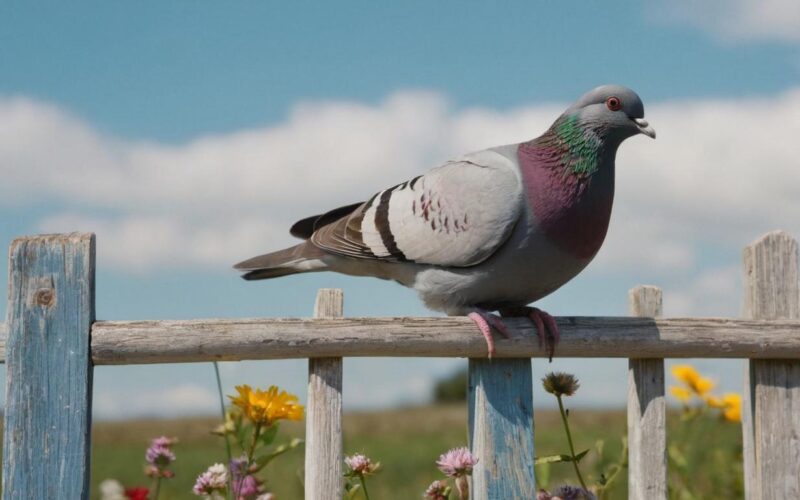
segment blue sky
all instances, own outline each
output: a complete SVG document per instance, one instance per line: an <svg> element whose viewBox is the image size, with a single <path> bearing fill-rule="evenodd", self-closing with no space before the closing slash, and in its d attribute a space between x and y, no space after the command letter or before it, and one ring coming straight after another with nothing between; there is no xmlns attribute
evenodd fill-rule
<svg viewBox="0 0 800 500"><path fill-rule="evenodd" d="M458 2L350 3L346 4L254 2L232 4L180 2L41 4L5 2L0 5L0 241L43 231L85 230L98 232L98 318L123 319L310 315L317 287L344 287L347 315L429 315L411 292L390 283L325 274L297 276L266 283L245 283L228 269L232 262L291 242L285 230L293 219L370 196L376 190L420 172L455 154L537 136L571 100L598 84L618 82L638 90L660 138L653 144L637 137L620 149L615 215L604 250L585 273L541 303L555 314L625 315L627 290L641 281L664 286L666 314L737 315L739 307L739 257L742 245L777 226L798 234L798 143L788 131L800 124L800 12L792 1L739 1L698 6L691 2L506 2L501 6ZM96 411L100 417L204 412L211 408L212 371L209 365L97 368ZM462 360L348 360L345 384L349 407L378 406L425 399L433 378L462 365ZM584 404L613 405L624 402L625 362L556 360L552 365L536 362L537 373L552 368L576 371L584 380ZM300 392L305 385L302 361L225 364L226 385L279 383ZM739 389L738 363L700 362L727 389ZM165 409L165 398L180 402Z"/></svg>

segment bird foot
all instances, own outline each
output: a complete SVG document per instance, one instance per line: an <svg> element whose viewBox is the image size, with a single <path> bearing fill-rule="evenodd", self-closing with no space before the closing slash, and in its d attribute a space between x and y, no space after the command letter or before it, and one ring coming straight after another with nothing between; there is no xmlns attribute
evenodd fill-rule
<svg viewBox="0 0 800 500"><path fill-rule="evenodd" d="M510 334L502 319L495 315L487 311L481 310L476 310L467 315L477 326L486 341L488 352L488 357L490 360L495 352L494 342L491 329L493 326L504 338L511 338Z"/></svg>
<svg viewBox="0 0 800 500"><path fill-rule="evenodd" d="M550 314L535 307L517 307L513 308L505 308L500 310L500 314L504 317L528 317L535 325L539 342L539 346L545 348L551 363L554 354L555 348L560 339L560 332L555 320Z"/></svg>

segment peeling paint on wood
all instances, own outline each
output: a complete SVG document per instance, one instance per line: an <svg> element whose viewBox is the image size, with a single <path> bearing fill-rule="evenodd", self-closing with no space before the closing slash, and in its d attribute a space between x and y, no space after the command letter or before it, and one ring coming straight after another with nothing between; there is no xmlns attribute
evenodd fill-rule
<svg viewBox="0 0 800 500"><path fill-rule="evenodd" d="M6 381L6 406L3 453L3 499L89 498L89 482L92 370L90 355L90 326L94 319L94 236L90 234L36 236L17 239L11 246Z"/></svg>
<svg viewBox="0 0 800 500"><path fill-rule="evenodd" d="M536 487L533 464L534 459L532 381L531 359L469 359L469 418L470 446L473 453L479 460L472 473L472 500L531 499L536 497Z"/></svg>

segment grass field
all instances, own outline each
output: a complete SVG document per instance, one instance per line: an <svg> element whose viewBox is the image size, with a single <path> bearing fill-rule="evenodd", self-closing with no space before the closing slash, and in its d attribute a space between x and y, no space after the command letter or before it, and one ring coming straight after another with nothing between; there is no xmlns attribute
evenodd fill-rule
<svg viewBox="0 0 800 500"><path fill-rule="evenodd" d="M370 479L369 487L372 500L421 498L422 493L430 482L441 477L434 463L439 454L452 447L467 445L466 412L463 405L421 407L384 411L347 413L344 420L345 453L362 452L383 464L382 472ZM165 482L160 499L192 499L191 488L197 475L213 462L224 462L225 451L222 439L208 432L218 421L210 419L158 420L95 423L93 434L93 480L95 499L97 483L106 478L115 478L127 485L149 485L143 475L144 453L150 438L163 434L178 437L180 441L176 448L175 478ZM678 451L671 466L671 483L688 487L673 490L671 498L690 499L741 498L741 434L739 425L721 422L715 418L704 417L689 423L681 422L678 414L670 414L669 439ZM571 420L576 446L579 450L593 448L581 464L588 481L596 480L602 467L617 459L621 450L621 438L626 432L625 411L580 411L572 412ZM303 499L302 478L303 451L301 447L271 464L266 468L269 487L280 500ZM567 452L567 447L557 413L546 411L536 413L536 453L541 456ZM538 477L554 486L566 481L576 483L571 466L564 463L537 470ZM304 422L285 422L277 442L303 436ZM608 498L627 499L625 469ZM603 457L599 457L594 448L598 439L606 442Z"/></svg>

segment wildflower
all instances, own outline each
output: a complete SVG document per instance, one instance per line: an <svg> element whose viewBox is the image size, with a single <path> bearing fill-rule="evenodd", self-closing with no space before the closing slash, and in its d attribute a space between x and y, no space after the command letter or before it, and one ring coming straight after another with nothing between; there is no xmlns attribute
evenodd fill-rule
<svg viewBox="0 0 800 500"><path fill-rule="evenodd" d="M472 470L478 459L474 457L466 447L452 449L441 455L436 463L439 469L447 476L455 478L472 474Z"/></svg>
<svg viewBox="0 0 800 500"><path fill-rule="evenodd" d="M445 481L437 480L432 482L425 492L424 497L429 499L436 500L448 500L450 495L451 489Z"/></svg>
<svg viewBox="0 0 800 500"><path fill-rule="evenodd" d="M123 491L125 495L128 500L148 500L149 492L149 488L139 487L134 487L132 488L127 488Z"/></svg>
<svg viewBox="0 0 800 500"><path fill-rule="evenodd" d="M703 377L690 365L676 365L672 367L672 373L675 378L684 383L695 393L701 397L708 393L715 386L714 382L707 378Z"/></svg>
<svg viewBox="0 0 800 500"><path fill-rule="evenodd" d="M158 471L162 471L171 463L175 460L175 456L170 447L177 442L177 439L162 436L152 440L150 447L147 449L145 457L148 464L149 464Z"/></svg>
<svg viewBox="0 0 800 500"><path fill-rule="evenodd" d="M350 468L350 472L346 475L355 476L365 476L376 472L380 467L380 463L372 463L371 459L362 454L355 454L344 458L346 465Z"/></svg>
<svg viewBox="0 0 800 500"><path fill-rule="evenodd" d="M722 400L724 405L722 413L724 418L729 421L736 422L741 422L741 410L742 404L741 395L734 393L726 393Z"/></svg>
<svg viewBox="0 0 800 500"><path fill-rule="evenodd" d="M546 391L558 397L562 396L570 396L574 394L579 387L579 383L575 376L571 374L560 372L550 372L542 380L543 386Z"/></svg>
<svg viewBox="0 0 800 500"><path fill-rule="evenodd" d="M596 500L596 496L592 493L583 488L568 485L564 485L554 490L552 494L544 490L539 490L537 493L536 500Z"/></svg>
<svg viewBox="0 0 800 500"><path fill-rule="evenodd" d="M261 493L261 482L247 470L248 460L245 456L231 461L230 471L232 479L234 497L237 499L250 499Z"/></svg>
<svg viewBox="0 0 800 500"><path fill-rule="evenodd" d="M680 386L671 386L670 389L671 394L686 405L692 396L692 394L690 390L684 387Z"/></svg>
<svg viewBox="0 0 800 500"><path fill-rule="evenodd" d="M114 479L106 479L99 484L99 488L101 500L126 500L125 492L125 488L120 482Z"/></svg>
<svg viewBox="0 0 800 500"><path fill-rule="evenodd" d="M268 426L281 419L302 420L304 412L304 407L297 403L297 397L284 391L279 391L276 386L270 386L266 392L256 388L255 392L248 384L235 387L239 393L237 397L229 396L233 404L241 408L244 413L253 423Z"/></svg>
<svg viewBox="0 0 800 500"><path fill-rule="evenodd" d="M196 495L201 496L209 497L215 500L218 498L223 498L222 493L225 489L227 485L228 477L227 471L224 465L217 463L208 468L207 470L198 476L193 491Z"/></svg>

